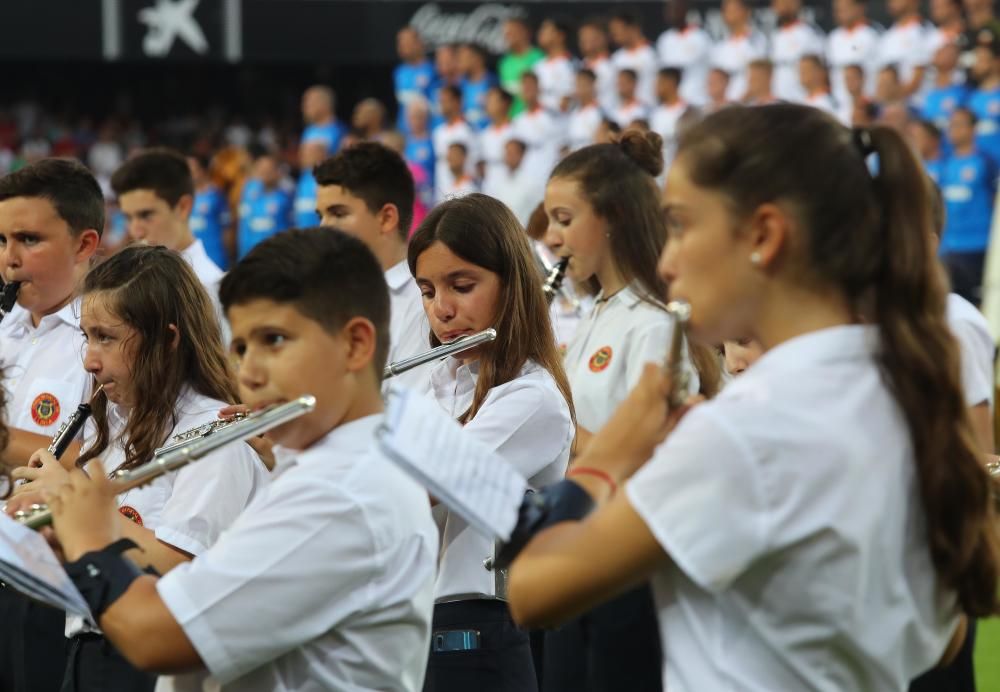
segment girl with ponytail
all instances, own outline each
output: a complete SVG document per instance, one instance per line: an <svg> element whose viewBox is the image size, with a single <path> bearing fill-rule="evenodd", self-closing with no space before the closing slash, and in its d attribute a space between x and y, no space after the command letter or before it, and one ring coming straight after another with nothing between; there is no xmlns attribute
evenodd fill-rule
<svg viewBox="0 0 1000 692"><path fill-rule="evenodd" d="M664 650L664 680L671 692L708 689L799 690L905 690L911 680L950 655L963 636L964 616L983 617L998 612L998 549L989 479L979 456L960 382L958 348L945 320L946 286L935 257L928 191L919 164L901 137L889 128L849 131L818 110L794 104L720 110L683 133L667 182L665 204L671 238L658 266L672 297L690 301L692 334L712 343L749 335L766 350L761 359L708 403L668 412L664 394L670 385L657 367L648 364L638 385L577 462L591 471L572 478L594 498L599 508L581 522L564 522L539 534L512 565L509 602L516 620L529 625L555 624L608 599L641 580L652 578Z"/></svg>
<svg viewBox="0 0 1000 692"><path fill-rule="evenodd" d="M641 376L643 363L664 359L673 330L672 318L666 313L667 285L656 271L656 262L668 238L656 178L663 170L662 141L658 134L627 130L617 142L588 146L569 155L556 166L547 185L544 205L550 221L545 243L568 261L567 278L590 283L597 296L593 311L582 320L568 346L565 361L578 417L576 454L584 453L593 432L601 428ZM660 651L657 626L650 587L643 583L628 594L545 636L542 692L615 689L660 689ZM694 381L710 394L719 386L719 360L712 350L689 343L685 360Z"/></svg>

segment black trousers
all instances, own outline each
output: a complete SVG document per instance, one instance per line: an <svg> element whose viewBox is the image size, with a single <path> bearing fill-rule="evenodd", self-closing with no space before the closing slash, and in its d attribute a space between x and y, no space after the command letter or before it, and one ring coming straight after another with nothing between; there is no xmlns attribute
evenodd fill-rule
<svg viewBox="0 0 1000 692"><path fill-rule="evenodd" d="M617 692L621 690L632 692L662 692L662 654L657 616L650 587L646 585L633 590L562 627L545 634L542 692Z"/></svg>
<svg viewBox="0 0 1000 692"><path fill-rule="evenodd" d="M973 661L973 656L975 644L976 622L970 619L965 641L954 661L946 667L933 669L913 680L909 688L909 692L975 692L976 688Z"/></svg>
<svg viewBox="0 0 1000 692"><path fill-rule="evenodd" d="M66 657L67 641L65 635L65 612L34 602L10 587L0 587L0 690L7 692L57 692L60 688Z"/></svg>
<svg viewBox="0 0 1000 692"><path fill-rule="evenodd" d="M69 640L68 659L61 688L62 692L153 692L157 676L140 671L131 666L112 644L101 635L93 634L83 634Z"/></svg>
<svg viewBox="0 0 1000 692"><path fill-rule="evenodd" d="M470 600L435 605L432 632L442 630L474 630L479 632L480 648L463 651L431 652L423 692L537 692L537 687L528 634L513 623L506 603L492 600Z"/></svg>
<svg viewBox="0 0 1000 692"><path fill-rule="evenodd" d="M982 287L985 259L985 252L970 252L968 253L951 253L944 255L941 259L948 272L953 291L978 307L982 300Z"/></svg>

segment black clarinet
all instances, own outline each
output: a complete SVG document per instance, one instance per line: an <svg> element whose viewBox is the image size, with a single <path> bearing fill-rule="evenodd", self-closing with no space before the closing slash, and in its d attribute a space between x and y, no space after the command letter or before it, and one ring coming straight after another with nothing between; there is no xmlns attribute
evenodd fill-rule
<svg viewBox="0 0 1000 692"><path fill-rule="evenodd" d="M18 292L22 282L16 281L5 283L0 291L0 322L10 311L16 302Z"/></svg>
<svg viewBox="0 0 1000 692"><path fill-rule="evenodd" d="M60 426L47 449L57 460L63 455L68 447L81 430L92 413L92 407L88 401L80 404L70 417Z"/></svg>
<svg viewBox="0 0 1000 692"><path fill-rule="evenodd" d="M551 304L560 291L562 283L565 277L567 267L570 258L563 258L551 268L544 284L543 289L547 302Z"/></svg>

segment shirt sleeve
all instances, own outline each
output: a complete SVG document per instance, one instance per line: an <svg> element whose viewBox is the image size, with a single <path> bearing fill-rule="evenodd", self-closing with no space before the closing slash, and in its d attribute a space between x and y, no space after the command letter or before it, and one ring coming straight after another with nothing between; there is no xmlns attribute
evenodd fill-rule
<svg viewBox="0 0 1000 692"><path fill-rule="evenodd" d="M238 443L221 448L197 462L182 468L176 473L170 495L163 506L161 522L155 530L156 538L192 555L200 555L217 541L222 532L232 524L249 503L260 484L266 482L262 463L246 443Z"/></svg>
<svg viewBox="0 0 1000 692"><path fill-rule="evenodd" d="M629 501L673 562L698 585L710 591L725 590L766 548L767 519L765 495L749 449L726 422L726 418L712 409L712 404L705 404L690 412L648 463L629 480L625 489Z"/></svg>
<svg viewBox="0 0 1000 692"><path fill-rule="evenodd" d="M990 336L982 334L973 323L963 320L958 320L950 325L960 348L962 386L967 406L971 407L993 402L993 372L994 348Z"/></svg>
<svg viewBox="0 0 1000 692"><path fill-rule="evenodd" d="M662 318L658 317L643 324L637 328L629 341L626 353L622 354L625 359L626 384L629 391L637 384L646 364L651 363L662 364L667 355L669 345L673 332L672 320L664 313Z"/></svg>
<svg viewBox="0 0 1000 692"><path fill-rule="evenodd" d="M338 626L352 614L370 607L377 564L374 539L362 509L345 494L327 484L284 483L265 502L244 515L211 550L197 560L178 566L156 584L160 596L213 675L225 684Z"/></svg>
<svg viewBox="0 0 1000 692"><path fill-rule="evenodd" d="M568 409L557 389L528 384L521 386L512 386L497 396L489 396L474 418L465 425L465 429L515 467L524 478L529 479L557 460L562 453L567 451L574 432Z"/></svg>

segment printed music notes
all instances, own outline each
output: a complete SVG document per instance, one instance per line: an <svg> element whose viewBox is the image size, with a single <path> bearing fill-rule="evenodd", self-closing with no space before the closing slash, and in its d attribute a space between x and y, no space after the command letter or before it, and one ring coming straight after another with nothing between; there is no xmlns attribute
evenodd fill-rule
<svg viewBox="0 0 1000 692"><path fill-rule="evenodd" d="M37 532L15 521L4 513L0 513L0 580L31 598L65 611L69 614L79 616L94 625L93 619L85 601L66 573L61 563L43 537Z"/></svg>
<svg viewBox="0 0 1000 692"><path fill-rule="evenodd" d="M509 464L462 429L461 425L441 410L434 401L402 388L392 388L389 393L384 423L377 432L378 444L382 453L428 490L431 495L457 514L481 534L494 540L507 540L516 523L518 510L527 488L526 480Z"/></svg>

